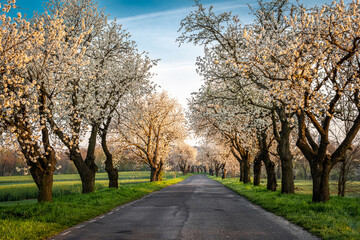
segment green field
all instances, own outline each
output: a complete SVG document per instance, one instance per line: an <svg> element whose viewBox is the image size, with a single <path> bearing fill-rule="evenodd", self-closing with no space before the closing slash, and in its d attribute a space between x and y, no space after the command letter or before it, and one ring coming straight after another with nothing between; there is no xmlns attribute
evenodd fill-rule
<svg viewBox="0 0 360 240"><path fill-rule="evenodd" d="M26 200L15 202L6 202L0 203L0 239L43 239L48 238L64 230L77 224L109 211L115 207L142 197L154 191L160 190L165 187L180 182L188 176L177 175L178 178L169 179L161 182L148 182L121 184L118 189L105 188L88 194L84 194L74 193L63 196L55 197L53 203L38 203L34 200ZM168 178L175 175L169 174ZM134 181L142 179L130 179Z"/></svg>
<svg viewBox="0 0 360 240"><path fill-rule="evenodd" d="M341 197L334 195L337 193L336 182L331 182L331 193L333 194L328 203L313 203L311 194L312 192L312 185L311 181L295 181L296 190L296 194L281 194L279 190L275 192L268 191L263 180L261 186L254 186L251 184L244 184L233 178L222 180L221 178L209 177L220 182L240 195L245 197L252 202L271 212L284 217L290 221L308 230L314 234L324 239L332 239L355 240L360 239L360 196L359 192L360 186L360 182L350 182L348 185L348 197Z"/></svg>
<svg viewBox="0 0 360 240"><path fill-rule="evenodd" d="M2 204L1 202L12 201L16 201L28 199L36 199L38 192L36 185L33 181L31 176L14 176L4 177L0 177L0 204ZM78 174L65 174L61 175L54 175L53 197L71 194L76 193L81 193L81 183L80 178ZM150 171L130 171L128 172L119 172L119 185L125 184L147 182L149 181ZM96 190L107 188L108 184L108 180L107 173L97 173L96 176ZM180 175L180 173L170 172L165 173L165 179L171 179Z"/></svg>
<svg viewBox="0 0 360 240"><path fill-rule="evenodd" d="M295 193L300 194L312 194L312 181L310 180L295 180ZM358 181L348 181L346 185L346 196L353 197L360 197L360 182ZM330 181L329 186L330 184L330 194L333 195L337 195L338 191L338 185L337 181ZM262 179L261 181L261 185L266 185L266 179ZM278 185L277 189L281 189L281 180L278 180Z"/></svg>

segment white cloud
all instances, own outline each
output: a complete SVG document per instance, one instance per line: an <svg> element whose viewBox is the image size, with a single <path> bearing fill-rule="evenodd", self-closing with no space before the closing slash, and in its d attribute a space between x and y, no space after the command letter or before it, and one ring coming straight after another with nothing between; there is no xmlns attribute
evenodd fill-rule
<svg viewBox="0 0 360 240"><path fill-rule="evenodd" d="M130 17L120 18L119 21L120 22L125 24L130 22L134 22L151 19L161 17L161 18L165 17L167 18L181 15L181 16L188 13L195 9L192 7L183 7L185 8L180 8L176 9L163 11L144 14L134 16ZM204 5L207 9L210 5L214 6L214 11L219 11L232 10L240 8L248 7L248 5L246 4L239 4L239 1L230 1L226 2L220 2L212 4Z"/></svg>

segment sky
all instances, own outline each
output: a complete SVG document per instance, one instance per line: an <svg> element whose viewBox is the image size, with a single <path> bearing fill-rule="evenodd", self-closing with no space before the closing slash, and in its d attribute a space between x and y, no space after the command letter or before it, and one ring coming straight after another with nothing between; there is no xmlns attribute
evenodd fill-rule
<svg viewBox="0 0 360 240"><path fill-rule="evenodd" d="M147 52L152 59L160 59L159 64L152 70L156 74L152 81L168 92L170 96L177 99L180 104L186 109L187 105L187 99L191 97L191 93L197 91L200 87L202 83L201 77L197 75L195 63L197 57L203 55L203 47L199 46L195 46L189 43L179 46L175 39L180 36L179 28L181 20L191 11L195 9L193 0L99 0L99 5L104 8L110 20L117 18L118 22L122 24L124 28L128 30L137 43L139 50ZM238 15L243 24L249 24L253 19L249 12L248 4L255 6L257 0L202 0L201 3L206 7L213 5L215 13L230 11ZM26 13L31 18L33 11L43 12L43 0L18 0L17 3L22 13ZM311 6L314 4L331 3L333 0L298 0L306 6Z"/></svg>

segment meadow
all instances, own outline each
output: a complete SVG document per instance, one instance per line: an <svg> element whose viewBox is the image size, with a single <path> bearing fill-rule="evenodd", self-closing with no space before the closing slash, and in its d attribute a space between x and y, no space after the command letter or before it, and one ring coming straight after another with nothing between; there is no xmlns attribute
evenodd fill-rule
<svg viewBox="0 0 360 240"><path fill-rule="evenodd" d="M10 201L0 203L0 239L46 239L64 230L77 224L107 212L119 205L138 199L150 193L179 182L188 177L178 174L168 173L165 180L160 182L149 182L147 172L137 173L128 172L126 173L120 173L122 181L127 184L120 184L119 189L112 189L105 187L92 193L87 194L71 193L60 196L55 196L53 203L37 203L36 200ZM71 177L61 176L58 180L63 178L63 182L59 181L54 183L65 184L75 182ZM106 180L98 180L97 181L100 186L104 181L104 185ZM134 177L130 179L125 179L125 176ZM28 183L22 184L18 183L18 186L27 185ZM98 177L102 178L100 173Z"/></svg>
<svg viewBox="0 0 360 240"><path fill-rule="evenodd" d="M1 202L13 201L17 201L29 199L36 199L38 191L36 186L31 176L27 175L28 176L0 176L0 205L4 203ZM53 196L61 196L76 193L81 193L81 183L80 178L78 174L63 174L61 175L54 175ZM146 182L149 182L150 171L129 171L127 172L119 172L119 185ZM98 173L96 176L96 190L107 188L108 184L108 180L107 173ZM180 175L180 173L171 172L167 172L165 175L165 179L171 179Z"/></svg>
<svg viewBox="0 0 360 240"><path fill-rule="evenodd" d="M360 182L349 182L347 196L343 197L337 196L336 182L331 182L331 197L329 201L325 203L316 203L312 202L312 185L311 181L295 180L296 194L281 194L279 190L273 192L266 190L266 181L262 181L261 186L254 186L251 184L241 184L237 178L222 179L211 176L211 178L221 183L240 195L245 197L250 201L275 214L283 217L307 230L323 239L350 240L360 239Z"/></svg>

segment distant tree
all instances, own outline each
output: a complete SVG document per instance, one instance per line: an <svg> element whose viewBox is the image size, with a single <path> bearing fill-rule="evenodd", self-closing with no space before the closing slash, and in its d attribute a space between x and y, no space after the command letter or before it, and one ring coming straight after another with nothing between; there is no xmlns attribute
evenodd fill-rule
<svg viewBox="0 0 360 240"><path fill-rule="evenodd" d="M119 136L119 141L123 141L139 158L144 163L149 166L151 172L150 181L160 181L162 174L165 162L169 154L170 146L176 142L184 139L187 133L186 128L186 120L184 116L182 108L175 100L170 98L166 92L161 92L147 95L138 99L134 99L120 109L118 109L117 129Z"/></svg>
<svg viewBox="0 0 360 240"><path fill-rule="evenodd" d="M172 162L173 165L177 165L179 168L183 173L183 175L186 175L189 166L195 165L195 162L197 151L195 148L183 142L180 142L175 144L175 145L171 150L169 157L169 161Z"/></svg>

